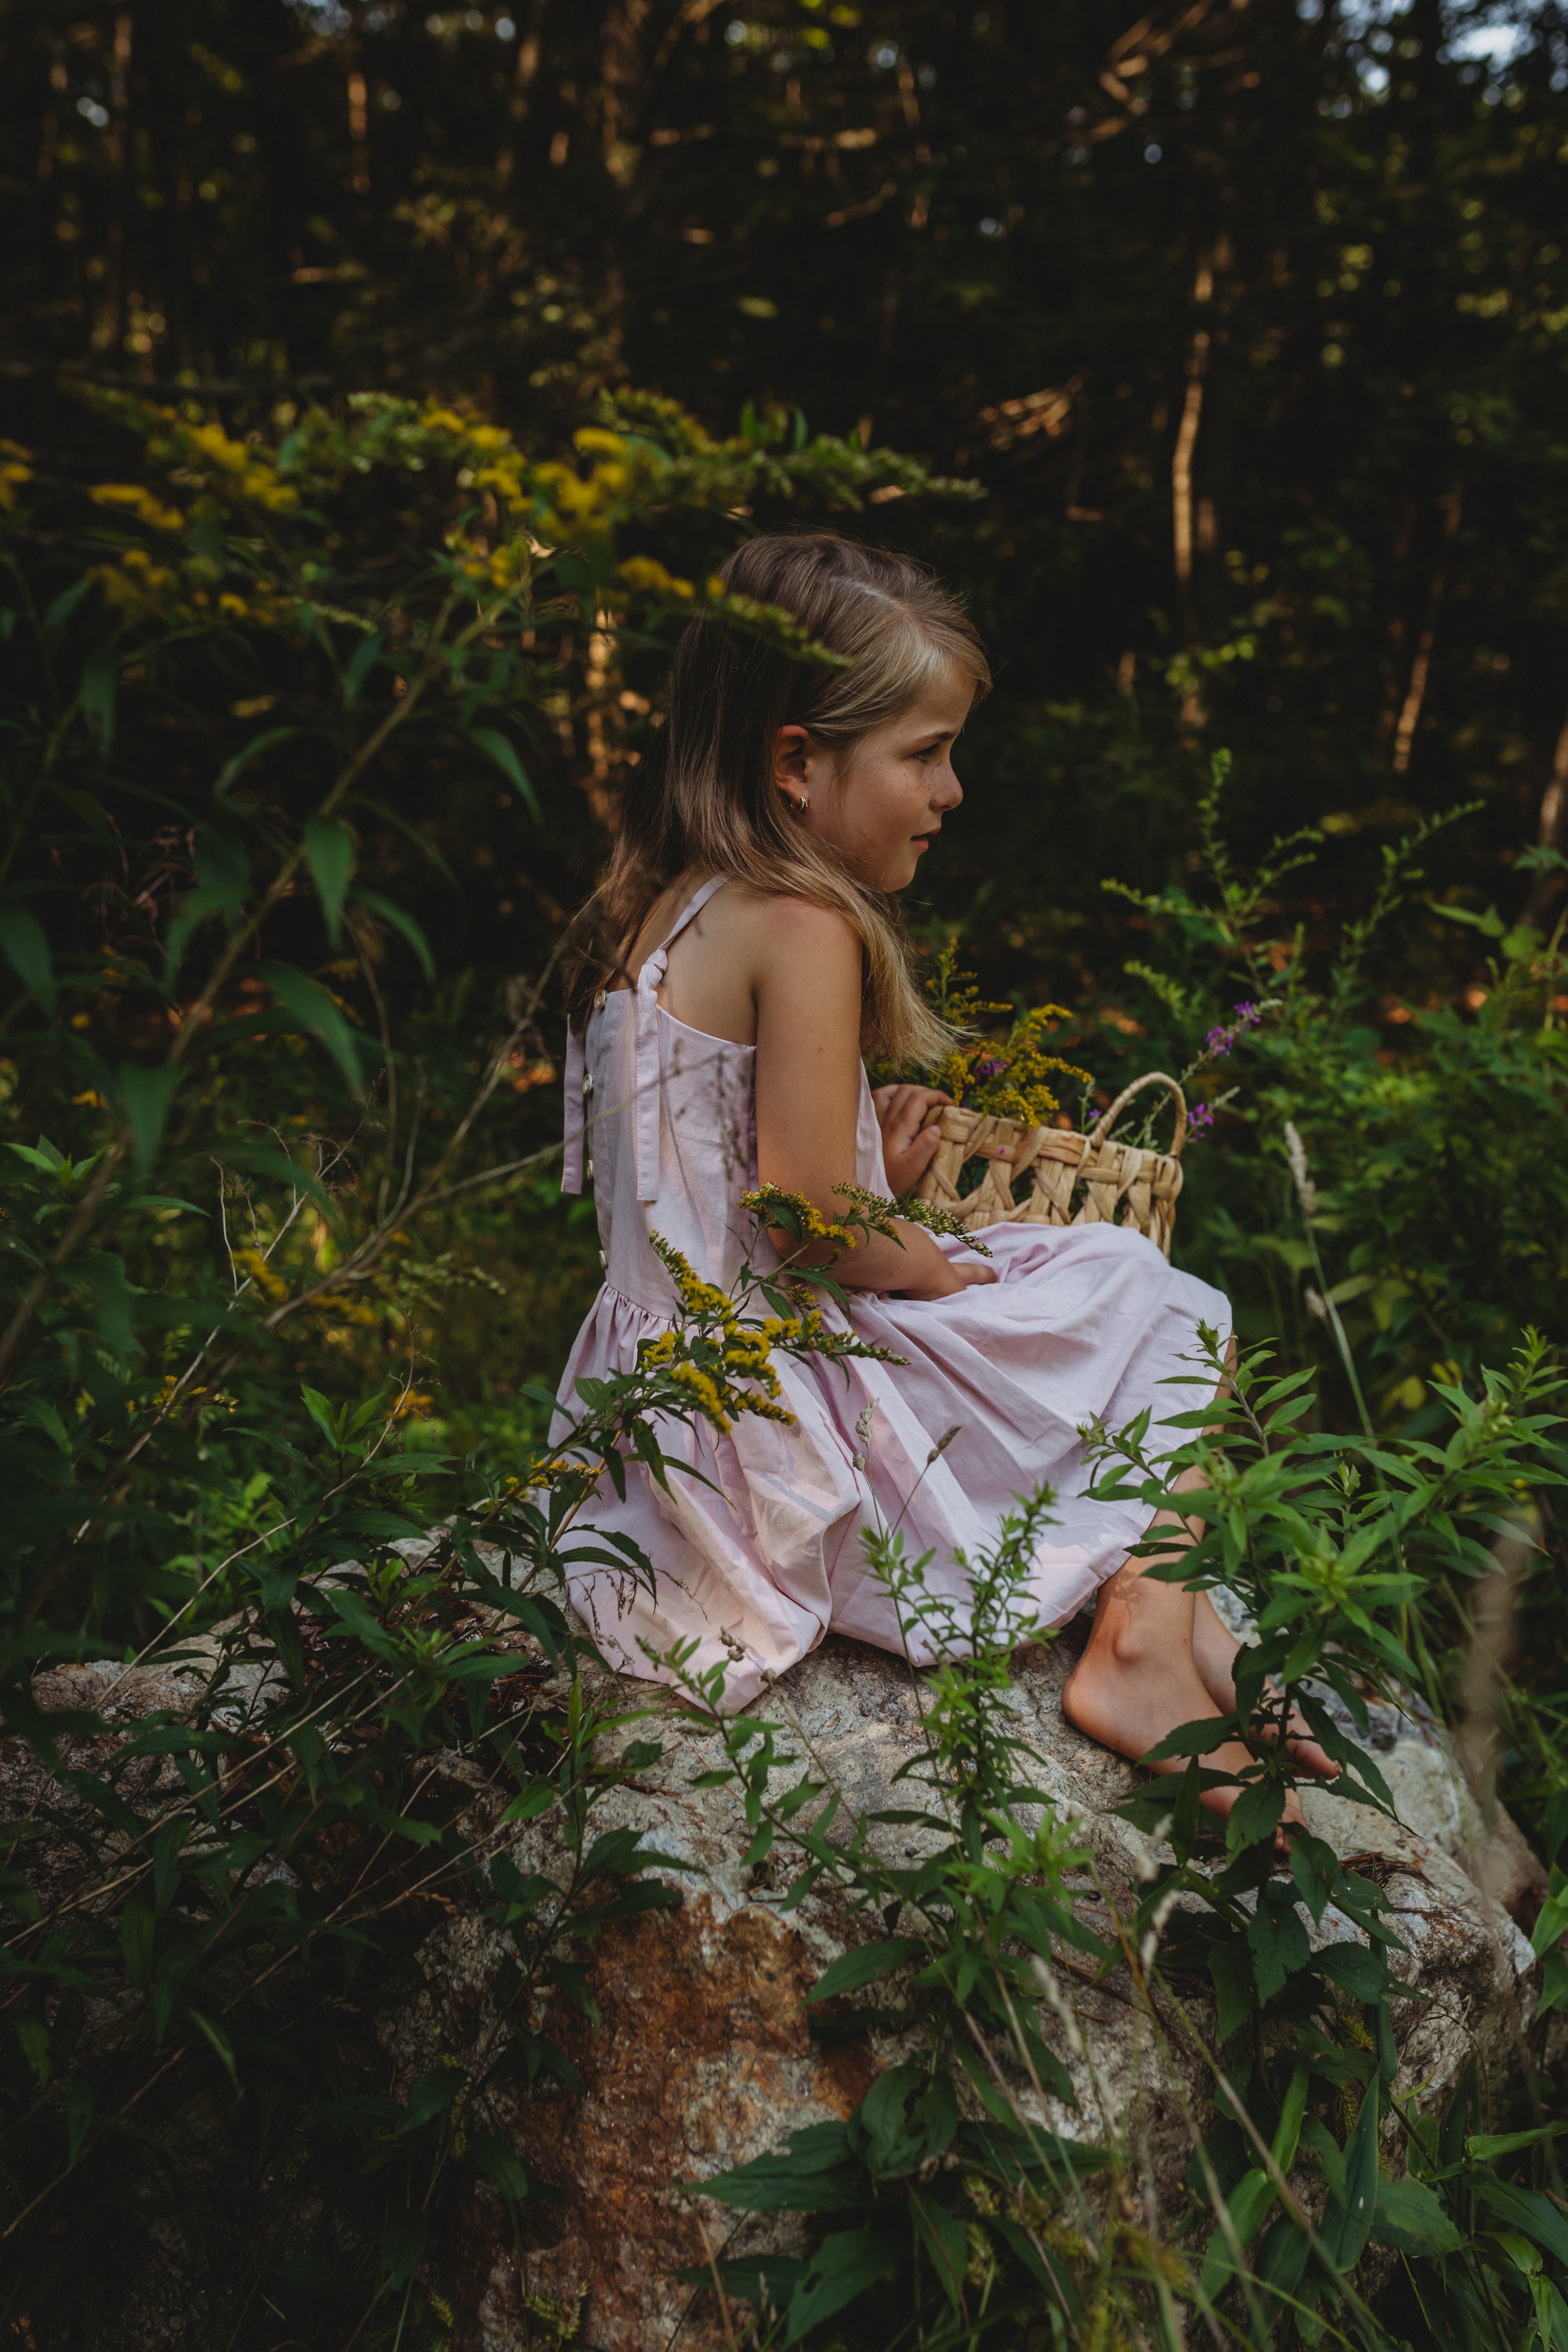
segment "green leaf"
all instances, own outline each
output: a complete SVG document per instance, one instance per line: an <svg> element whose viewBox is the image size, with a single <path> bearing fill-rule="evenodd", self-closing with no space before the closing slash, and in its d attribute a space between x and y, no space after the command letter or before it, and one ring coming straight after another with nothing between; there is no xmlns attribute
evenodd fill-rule
<svg viewBox="0 0 1568 2352"><path fill-rule="evenodd" d="M258 976L272 988L292 1017L321 1044L334 1060L353 1091L360 1095L363 1089L358 1043L344 1015L327 991L305 974L288 966L269 964L257 967Z"/></svg>
<svg viewBox="0 0 1568 2352"><path fill-rule="evenodd" d="M899 1937L889 1940L869 1942L853 1948L833 1962L803 1998L807 2005L857 1990L905 1961L921 1956L927 1948L923 1942L912 1937Z"/></svg>
<svg viewBox="0 0 1568 2352"><path fill-rule="evenodd" d="M1541 2193L1505 2183L1483 2172L1473 2183L1478 2198L1514 2230L1519 2231L1552 2255L1557 2262L1568 2263L1568 2221L1554 2205Z"/></svg>
<svg viewBox="0 0 1568 2352"><path fill-rule="evenodd" d="M258 733L225 766L216 786L216 796L221 801L227 793L229 787L247 766L268 750L301 733L302 730L291 725L275 725Z"/></svg>
<svg viewBox="0 0 1568 2352"><path fill-rule="evenodd" d="M335 950L340 942L342 908L353 866L356 845L352 829L339 818L312 816L304 826L305 855L321 905L331 946Z"/></svg>
<svg viewBox="0 0 1568 2352"><path fill-rule="evenodd" d="M356 699L367 676L381 656L383 637L377 630L360 643L348 665L343 676L343 696L346 703L352 703Z"/></svg>
<svg viewBox="0 0 1568 2352"><path fill-rule="evenodd" d="M155 1915L150 1905L139 1899L132 1899L125 1906L121 1924L121 1940L127 1970L132 1983L140 1989L145 1989L152 1979L156 1927Z"/></svg>
<svg viewBox="0 0 1568 2352"><path fill-rule="evenodd" d="M115 1082L124 1114L134 1139L137 1172L143 1177L150 1173L154 1164L169 1109L182 1074L177 1066L124 1064L117 1073Z"/></svg>
<svg viewBox="0 0 1568 2352"><path fill-rule="evenodd" d="M504 1822L522 1822L533 1819L551 1809L558 1800L560 1793L552 1779L541 1777L511 1801L500 1819Z"/></svg>
<svg viewBox="0 0 1568 2352"><path fill-rule="evenodd" d="M1211 1717L1178 1727L1156 1744L1139 1760L1146 1768L1156 1762L1180 1757L1194 1758L1210 1752L1215 1746L1215 1718Z"/></svg>
<svg viewBox="0 0 1568 2352"><path fill-rule="evenodd" d="M1247 1929L1247 1939L1253 1953L1258 1991L1265 2003L1279 1993L1289 1974L1307 1965L1312 1957L1305 1926L1299 1916L1293 1900L1279 1903L1268 1901L1260 1895L1257 1909Z"/></svg>
<svg viewBox="0 0 1568 2352"><path fill-rule="evenodd" d="M1568 2000L1568 1958L1558 1948L1547 1952L1543 1968L1542 1991L1536 2012L1538 2019Z"/></svg>
<svg viewBox="0 0 1568 2352"><path fill-rule="evenodd" d="M1331 1895L1339 1872L1339 1862L1332 1847L1298 1826L1290 1834L1290 1870L1293 1882L1314 1923L1320 1923Z"/></svg>
<svg viewBox="0 0 1568 2352"><path fill-rule="evenodd" d="M493 2135L480 2135L472 2141L472 2153L488 2177L509 2201L516 2203L527 2199L531 2189L531 2180L525 2163L508 2144Z"/></svg>
<svg viewBox="0 0 1568 2352"><path fill-rule="evenodd" d="M339 1417L329 1401L321 1392L308 1385L301 1383L300 1396L312 1421L336 1451L340 1449L341 1441Z"/></svg>
<svg viewBox="0 0 1568 2352"><path fill-rule="evenodd" d="M765 2253L721 2261L716 2266L725 2294L737 2300L768 2304L777 2310L786 2305L791 2294L809 2267L803 2258L779 2253ZM689 2285L704 2286L712 2284L713 2267L706 2263L683 2266L672 2274Z"/></svg>
<svg viewBox="0 0 1568 2352"><path fill-rule="evenodd" d="M861 2170L853 2161L846 2125L834 2122L807 2126L792 2134L784 2149L771 2151L731 2171L681 2184L689 2190L751 2212L792 2211L806 2212L852 2209L866 2201L866 2183Z"/></svg>
<svg viewBox="0 0 1568 2352"><path fill-rule="evenodd" d="M15 905L0 909L0 948L26 986L43 998L53 1001L55 976L47 938L41 924L29 909Z"/></svg>
<svg viewBox="0 0 1568 2352"><path fill-rule="evenodd" d="M1469 2135L1465 2140L1466 2154L1476 2161L1489 2163L1499 2157L1545 2142L1568 2130L1568 2120L1554 2123L1514 2133L1500 2135L1489 2134Z"/></svg>
<svg viewBox="0 0 1568 2352"><path fill-rule="evenodd" d="M1436 2193L1427 2185L1409 2178L1394 2182L1380 2175L1377 2186L1376 2207L1371 2235L1373 2241L1413 2256L1431 2258L1459 2252L1465 2242Z"/></svg>
<svg viewBox="0 0 1568 2352"><path fill-rule="evenodd" d="M869 2231L839 2232L826 2238L810 2258L805 2273L790 2297L784 2344L794 2347L811 2330L895 2269L898 2258L889 2242Z"/></svg>
<svg viewBox="0 0 1568 2352"><path fill-rule="evenodd" d="M1295 2294L1310 2250L1310 2240L1307 2231L1289 2217L1284 2217L1268 2231L1254 2259L1253 2271L1257 2281L1283 2298Z"/></svg>
<svg viewBox="0 0 1568 2352"><path fill-rule="evenodd" d="M41 624L42 634L47 638L58 633L63 628L79 604L89 593L93 583L90 580L81 579L66 587L47 606Z"/></svg>
<svg viewBox="0 0 1568 2352"><path fill-rule="evenodd" d="M191 2023L195 2026L211 2046L232 2080L237 2082L236 2061L232 2044L221 2025L200 2011L192 2008L187 2013Z"/></svg>
<svg viewBox="0 0 1568 2352"><path fill-rule="evenodd" d="M1374 2221L1379 2181L1377 2122L1379 2100L1376 2076L1366 2088L1355 2126L1344 2150L1344 2188L1342 2199L1333 2200L1320 2222L1320 2237L1329 2257L1342 2273L1351 2272L1359 2261Z"/></svg>
<svg viewBox="0 0 1568 2352"><path fill-rule="evenodd" d="M1222 2043L1254 2014L1258 2000L1250 1949L1242 1941L1226 1939L1211 1944L1208 1958L1209 1971L1215 1990L1217 2006L1216 2038Z"/></svg>
<svg viewBox="0 0 1568 2352"><path fill-rule="evenodd" d="M955 2310L962 2309L969 2248L963 2222L930 2195L910 2188L909 2201L919 2232L942 2289Z"/></svg>
<svg viewBox="0 0 1568 2352"><path fill-rule="evenodd" d="M472 728L467 730L468 740L484 751L514 785L532 815L537 819L541 814L536 795L511 744L499 730L489 728Z"/></svg>
<svg viewBox="0 0 1568 2352"><path fill-rule="evenodd" d="M100 651L90 656L83 666L79 687L79 701L89 729L101 754L108 754L114 734L118 661L110 652Z"/></svg>
<svg viewBox="0 0 1568 2352"><path fill-rule="evenodd" d="M399 2135L407 2135L420 2128L447 2108L467 2082L467 2072L459 2066L446 2064L430 2069L414 2084L397 2127Z"/></svg>
<svg viewBox="0 0 1568 2352"><path fill-rule="evenodd" d="M634 1875L649 1868L665 1868L700 1875L703 1867L639 1843L645 1832L626 1826L601 1833L594 1841L581 1863L578 1875L584 1885L599 1876Z"/></svg>
<svg viewBox="0 0 1568 2352"><path fill-rule="evenodd" d="M1277 2192L1270 2174L1263 2168L1254 2168L1243 2176L1226 2200L1226 2214L1237 2244L1244 2250L1261 2226ZM1237 2264L1223 2223L1217 2223L1205 2255L1200 2278L1200 2293L1213 2302Z"/></svg>
<svg viewBox="0 0 1568 2352"><path fill-rule="evenodd" d="M1445 919L1473 928L1488 938L1502 939L1506 927L1494 904L1483 913L1456 906L1433 904L1432 912Z"/></svg>
<svg viewBox="0 0 1568 2352"><path fill-rule="evenodd" d="M310 1169L291 1160L285 1152L269 1145L258 1145L242 1137L224 1137L224 1155L228 1163L270 1176L314 1201L329 1225L341 1213L340 1208Z"/></svg>
<svg viewBox="0 0 1568 2352"><path fill-rule="evenodd" d="M913 2173L930 2158L943 2153L955 2136L960 2116L952 2077L942 2071L932 2074L921 2066L907 2064L888 2068L877 2080L846 2126L851 2148L876 2178L888 2179Z"/></svg>
<svg viewBox="0 0 1568 2352"><path fill-rule="evenodd" d="M1310 2068L1303 2063L1295 2069L1281 2106L1280 2117L1271 2145L1272 2160L1281 2172L1288 2176L1295 2161L1310 2085Z"/></svg>
<svg viewBox="0 0 1568 2352"><path fill-rule="evenodd" d="M1361 2001L1373 2002L1383 1998L1386 1989L1384 1969L1375 1951L1358 1943L1336 1942L1319 1950L1314 1960L1328 1979Z"/></svg>
<svg viewBox="0 0 1568 2352"><path fill-rule="evenodd" d="M427 981L435 981L436 965L428 942L421 927L412 916L383 895L362 887L355 891L356 903L362 903L398 931L414 950Z"/></svg>
<svg viewBox="0 0 1568 2352"><path fill-rule="evenodd" d="M1284 1810L1285 1791L1282 1784L1265 1780L1250 1783L1243 1789L1230 1812L1226 1824L1226 1848L1233 1855L1247 1848L1270 1843Z"/></svg>

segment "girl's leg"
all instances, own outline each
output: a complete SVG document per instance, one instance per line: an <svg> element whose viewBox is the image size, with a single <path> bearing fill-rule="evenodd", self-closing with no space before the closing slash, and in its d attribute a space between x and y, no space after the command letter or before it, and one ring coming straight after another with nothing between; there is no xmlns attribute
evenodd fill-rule
<svg viewBox="0 0 1568 2352"><path fill-rule="evenodd" d="M1178 1726L1221 1716L1194 1663L1194 1594L1179 1585L1149 1580L1146 1569L1185 1553L1194 1542L1191 1526L1175 1513L1163 1509L1152 1522L1151 1532L1169 1528L1173 1540L1161 1554L1129 1560L1100 1590L1091 1639L1062 1692L1062 1710L1075 1728L1136 1762ZM1235 1739L1221 1742L1199 1759L1202 1769L1237 1776L1237 1786L1206 1789L1201 1801L1209 1811L1226 1816L1241 1792L1239 1775L1255 1762L1248 1748ZM1186 1769L1184 1757L1148 1768L1170 1775ZM1179 1480L1177 1491L1203 1483L1200 1472L1189 1471ZM1285 1822L1301 1822L1300 1807L1292 1798L1286 1806Z"/></svg>
<svg viewBox="0 0 1568 2352"><path fill-rule="evenodd" d="M1206 1595L1145 1578L1146 1569L1188 1551L1202 1533L1202 1525L1163 1509L1151 1522L1151 1529L1172 1528L1173 1543L1159 1554L1130 1560L1101 1588L1090 1643L1062 1691L1063 1712L1078 1730L1136 1761L1177 1727L1235 1711L1234 1660L1240 1644L1226 1629ZM1339 1768L1310 1738L1298 1717L1290 1726L1289 1748L1300 1766L1326 1780L1337 1777ZM1230 1739L1200 1758L1202 1769L1237 1774L1255 1760L1246 1745ZM1212 1812L1227 1815L1241 1791L1238 1787L1206 1790L1201 1801ZM1184 1472L1173 1491L1185 1491L1206 1483L1200 1469ZM1148 1769L1162 1774L1181 1773L1188 1759L1173 1759ZM1288 1797L1283 1825L1303 1822L1299 1803ZM1235 1363L1235 1339L1227 1350L1227 1368Z"/></svg>

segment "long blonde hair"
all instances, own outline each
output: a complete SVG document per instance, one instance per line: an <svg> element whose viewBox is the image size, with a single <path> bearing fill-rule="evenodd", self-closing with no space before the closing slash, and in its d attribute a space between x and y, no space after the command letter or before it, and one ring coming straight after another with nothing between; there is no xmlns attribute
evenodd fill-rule
<svg viewBox="0 0 1568 2352"><path fill-rule="evenodd" d="M728 592L790 613L808 638L847 659L847 668L807 662L713 620L695 619L683 633L675 654L667 718L634 774L606 876L579 916L568 966L568 1017L579 1031L595 992L616 977L655 901L683 871L736 880L761 893L803 898L843 914L863 945L862 1051L888 1062L931 1065L949 1048L949 1032L920 993L896 901L866 883L837 851L805 830L773 782L778 730L795 724L841 752L906 708L949 667L971 675L978 698L991 681L979 635L961 608L927 571L907 557L826 532L759 536L731 555L720 573Z"/></svg>

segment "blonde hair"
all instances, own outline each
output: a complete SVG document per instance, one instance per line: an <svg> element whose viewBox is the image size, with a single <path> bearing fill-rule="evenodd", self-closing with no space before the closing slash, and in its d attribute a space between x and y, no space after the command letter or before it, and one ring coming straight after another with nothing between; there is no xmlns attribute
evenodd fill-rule
<svg viewBox="0 0 1568 2352"><path fill-rule="evenodd" d="M581 914L569 961L568 1016L579 1031L594 992L624 971L623 962L658 898L683 871L736 880L761 893L802 898L843 914L863 945L862 1051L895 1064L932 1065L950 1048L950 1033L919 992L897 902L859 877L843 856L802 827L773 780L778 730L795 724L841 753L909 707L930 683L952 667L973 677L976 698L990 688L990 673L979 635L957 603L912 559L823 531L753 539L730 557L720 573L728 593L789 613L807 638L846 659L847 667L805 661L718 621L695 619L681 635L673 664L668 715L633 779L606 876Z"/></svg>

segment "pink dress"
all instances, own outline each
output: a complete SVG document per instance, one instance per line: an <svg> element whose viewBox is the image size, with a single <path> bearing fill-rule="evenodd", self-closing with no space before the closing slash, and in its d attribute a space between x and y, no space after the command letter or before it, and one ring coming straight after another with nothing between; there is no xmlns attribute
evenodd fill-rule
<svg viewBox="0 0 1568 2352"><path fill-rule="evenodd" d="M1142 1507L1089 1500L1079 1427L1099 1415L1116 1427L1151 1406L1155 1422L1201 1402L1201 1391L1160 1382L1192 1371L1199 1320L1230 1331L1228 1302L1134 1232L1105 1223L1057 1229L1030 1223L986 1229L998 1281L932 1301L858 1294L853 1326L905 1360L834 1365L775 1355L789 1424L745 1417L721 1436L700 1420L690 1435L673 1422L659 1435L668 1458L690 1462L710 1485L671 1472L668 1495L636 1464L623 1502L605 1480L582 1514L586 1527L633 1537L653 1563L657 1592L602 1568L573 1576L570 1595L609 1663L637 1675L659 1677L639 1643L662 1651L696 1635L692 1672L726 1661L726 1705L740 1707L834 1631L931 1664L931 1643L906 1627L866 1559L860 1530L900 1522L909 1556L932 1552L926 1580L963 1601L968 1580L953 1555L987 1546L1013 1498L1047 1482L1055 1491L1054 1523L1036 1550L1033 1597L1045 1624L1064 1623L1121 1564L1148 1522ZM567 1054L565 1192L582 1191L586 1138L606 1276L573 1349L558 1393L567 1410L579 1379L633 1368L638 1343L666 1329L675 1316L675 1290L647 1236L657 1231L707 1280L727 1289L736 1281L753 1229L736 1202L756 1181L752 1049L687 1027L658 1002L670 945L719 886L700 889L629 989L600 1000ZM874 1106L862 1076L856 1181L889 1195ZM959 1433L934 1464L931 1448L955 1424ZM868 1438L856 1427L869 1404Z"/></svg>

